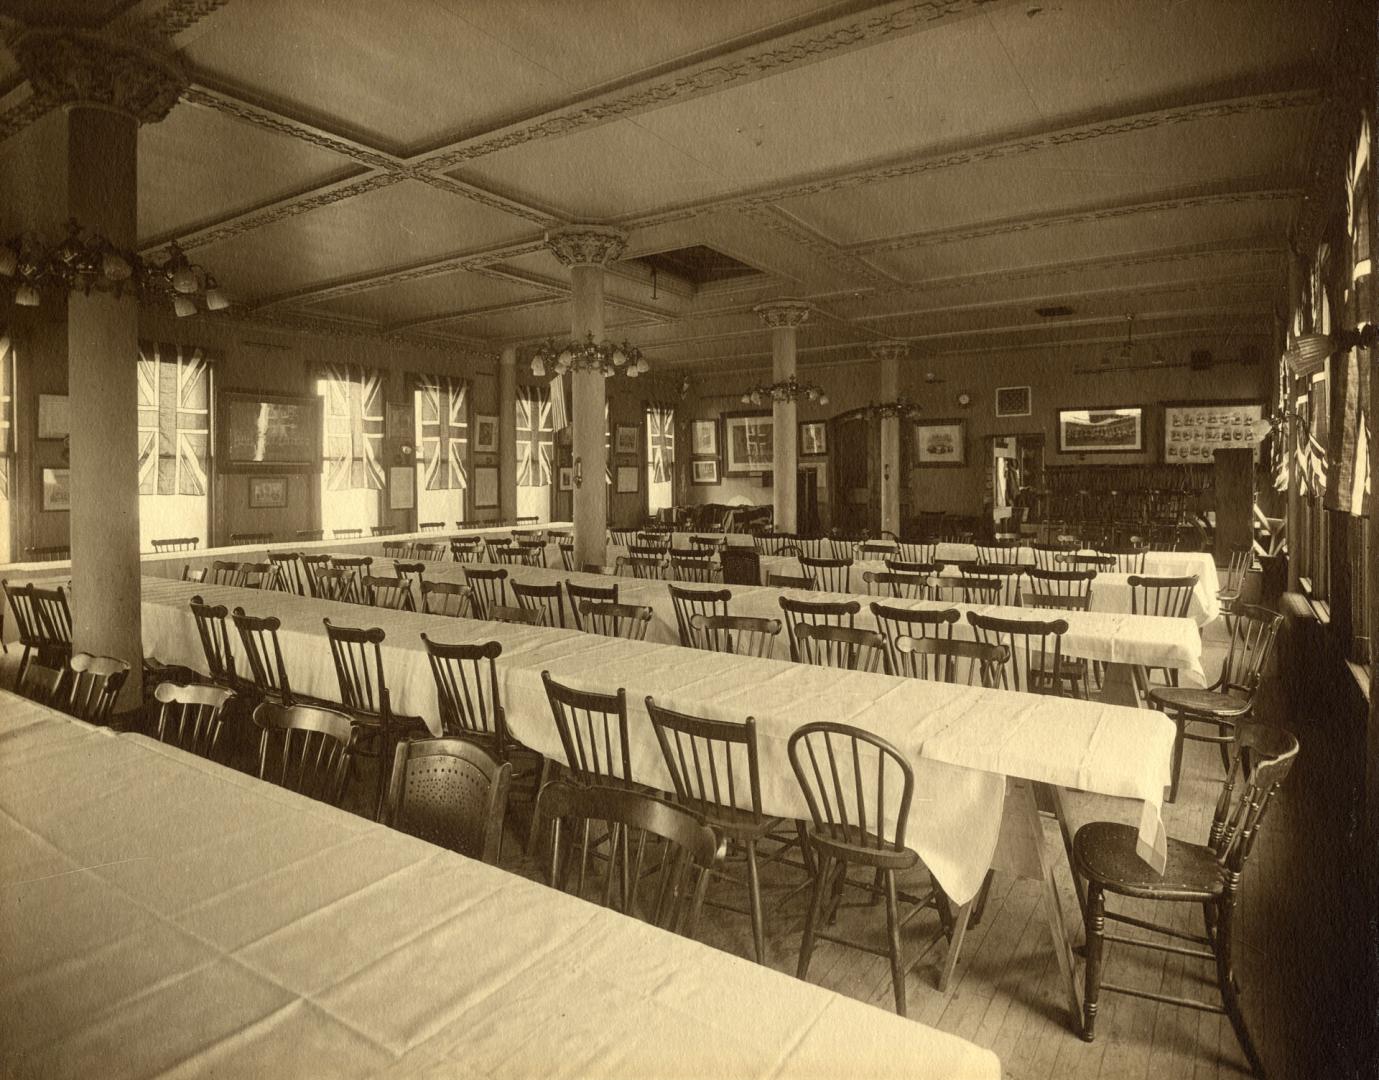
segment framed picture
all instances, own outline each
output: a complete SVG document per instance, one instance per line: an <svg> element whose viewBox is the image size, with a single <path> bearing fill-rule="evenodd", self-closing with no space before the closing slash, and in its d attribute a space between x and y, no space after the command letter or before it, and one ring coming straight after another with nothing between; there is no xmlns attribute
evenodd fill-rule
<svg viewBox="0 0 1379 1080"><path fill-rule="evenodd" d="M498 446L498 434L497 430L498 420L497 416L477 414L475 418L475 430L473 450L477 453L496 453Z"/></svg>
<svg viewBox="0 0 1379 1080"><path fill-rule="evenodd" d="M616 453L636 453L638 446L637 427L628 425L616 425L615 444L614 448Z"/></svg>
<svg viewBox="0 0 1379 1080"><path fill-rule="evenodd" d="M284 476L250 476L248 480L248 504L250 508L286 508L288 504L288 479Z"/></svg>
<svg viewBox="0 0 1379 1080"><path fill-rule="evenodd" d="M70 511L71 506L70 489L70 469L43 468L41 477L42 485L42 511Z"/></svg>
<svg viewBox="0 0 1379 1080"><path fill-rule="evenodd" d="M1255 447L1260 440L1265 405L1258 401L1221 401L1217 402L1164 402L1164 462L1170 464L1210 464L1216 449Z"/></svg>
<svg viewBox="0 0 1379 1080"><path fill-rule="evenodd" d="M227 472L311 473L321 470L322 440L321 430L323 399L317 395L301 396L225 390L218 395L217 448L220 470Z"/></svg>
<svg viewBox="0 0 1379 1080"><path fill-rule="evenodd" d="M691 452L693 456L718 456L718 422L712 419L691 421Z"/></svg>
<svg viewBox="0 0 1379 1080"><path fill-rule="evenodd" d="M935 467L939 466L958 467L967 465L965 433L966 422L962 419L930 420L917 421L914 425L913 464L917 466Z"/></svg>
<svg viewBox="0 0 1379 1080"><path fill-rule="evenodd" d="M755 475L772 468L774 453L773 449L774 423L771 413L759 412L729 412L723 416L725 453L725 476Z"/></svg>
<svg viewBox="0 0 1379 1080"><path fill-rule="evenodd" d="M389 510L409 510L415 507L415 469L411 466L394 466L389 469Z"/></svg>
<svg viewBox="0 0 1379 1080"><path fill-rule="evenodd" d="M40 394L38 401L37 439L61 439L70 435L69 402L68 396Z"/></svg>
<svg viewBox="0 0 1379 1080"><path fill-rule="evenodd" d="M636 493L638 489L638 475L641 469L637 466L618 465L616 475L616 493Z"/></svg>
<svg viewBox="0 0 1379 1080"><path fill-rule="evenodd" d="M718 458L691 460L691 483L697 485L714 485L720 482Z"/></svg>
<svg viewBox="0 0 1379 1080"><path fill-rule="evenodd" d="M1000 417L1021 417L1031 415L1031 388L1027 386L1011 386L1009 387L998 387L995 392L995 416Z"/></svg>
<svg viewBox="0 0 1379 1080"><path fill-rule="evenodd" d="M497 466L480 466L473 469L474 479L474 507L478 509L495 508L499 505L498 470ZM496 425L496 418L489 418L494 420Z"/></svg>
<svg viewBox="0 0 1379 1080"><path fill-rule="evenodd" d="M561 466L559 469L558 482L559 491L574 491L573 474L573 468L569 466Z"/></svg>
<svg viewBox="0 0 1379 1080"><path fill-rule="evenodd" d="M827 454L827 424L823 421L807 421L799 423L799 455L804 456L819 456Z"/></svg>
<svg viewBox="0 0 1379 1080"><path fill-rule="evenodd" d="M1091 407L1080 409L1060 409L1057 414L1059 453L1117 453L1138 452L1143 450L1143 409L1139 407Z"/></svg>

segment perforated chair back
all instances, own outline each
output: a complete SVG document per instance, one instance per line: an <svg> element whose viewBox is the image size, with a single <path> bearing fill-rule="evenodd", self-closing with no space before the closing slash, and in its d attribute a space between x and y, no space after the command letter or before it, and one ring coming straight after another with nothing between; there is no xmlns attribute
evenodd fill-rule
<svg viewBox="0 0 1379 1080"><path fill-rule="evenodd" d="M983 642L935 637L919 638L901 635L894 643L894 673L906 677L995 688L1000 685L1002 671L1010 656L1006 646Z"/></svg>
<svg viewBox="0 0 1379 1080"><path fill-rule="evenodd" d="M224 725L224 711L233 694L228 688L201 685L179 686L165 681L155 689L154 696L160 705L155 733L157 739L196 755L210 759L215 759Z"/></svg>
<svg viewBox="0 0 1379 1080"><path fill-rule="evenodd" d="M670 583L667 588L672 600L676 618L680 645L684 647L703 648L691 620L696 615L724 615L728 613L728 605L732 596L731 591L727 589L690 588Z"/></svg>
<svg viewBox="0 0 1379 1080"><path fill-rule="evenodd" d="M778 602L782 610L789 640L791 659L797 661L801 659L797 641L797 630L802 625L827 625L851 628L855 625L855 618L860 609L860 601L809 601L780 596Z"/></svg>
<svg viewBox="0 0 1379 1080"><path fill-rule="evenodd" d="M1012 619L985 615L969 610L967 617L979 641L1006 646L1010 655L1002 670L1001 688L1035 693L1054 694L1059 693L1062 670L1061 642L1069 626L1065 620Z"/></svg>
<svg viewBox="0 0 1379 1080"><path fill-rule="evenodd" d="M500 858L503 827L512 773L512 764L495 760L481 747L461 738L431 738L400 741L395 749L384 814L385 821L393 828L467 856L496 866Z"/></svg>
<svg viewBox="0 0 1379 1080"><path fill-rule="evenodd" d="M471 592L471 605L478 619L489 618L489 609L495 605L503 605L507 604L506 587L508 572L505 568L487 568L466 564L463 568L464 575Z"/></svg>
<svg viewBox="0 0 1379 1080"><path fill-rule="evenodd" d="M873 673L889 671L885 639L877 632L860 628L806 624L796 626L795 633L800 661L813 665Z"/></svg>
<svg viewBox="0 0 1379 1080"><path fill-rule="evenodd" d="M874 601L868 606L885 641L892 670L898 673L896 644L901 637L951 639L953 626L961 619L961 613L956 609L921 609L903 608Z"/></svg>
<svg viewBox="0 0 1379 1080"><path fill-rule="evenodd" d="M247 615L242 608L236 607L232 613L231 618L240 636L247 665L257 691L266 698L284 705L291 705L293 699L278 635L281 621L274 617L257 617Z"/></svg>
<svg viewBox="0 0 1379 1080"><path fill-rule="evenodd" d="M348 782L353 726L349 717L334 710L301 705L287 706L265 701L254 710L253 719L260 730L258 778L311 798L338 806L342 800Z"/></svg>
<svg viewBox="0 0 1379 1080"><path fill-rule="evenodd" d="M1131 613L1177 618L1188 618L1198 579L1196 575L1176 577L1151 577L1131 574L1128 580L1131 596Z"/></svg>
<svg viewBox="0 0 1379 1080"><path fill-rule="evenodd" d="M235 663L228 625L228 612L225 606L208 606L201 596L193 596L189 602L207 666L207 673L213 682L225 686L233 684L235 677Z"/></svg>
<svg viewBox="0 0 1379 1080"><path fill-rule="evenodd" d="M625 689L620 688L612 694L578 690L555 681L548 671L542 671L542 678L564 752L566 764L578 782L585 785L599 783L630 783L633 778L627 718Z"/></svg>
<svg viewBox="0 0 1379 1080"><path fill-rule="evenodd" d="M732 615L696 615L691 616L690 624L702 648L711 651L763 658L773 657L775 642L781 629L782 620Z"/></svg>
<svg viewBox="0 0 1379 1080"><path fill-rule="evenodd" d="M579 607L582 625L587 631L605 636L641 641L645 639L653 612L649 606L617 603L601 603L582 600Z"/></svg>

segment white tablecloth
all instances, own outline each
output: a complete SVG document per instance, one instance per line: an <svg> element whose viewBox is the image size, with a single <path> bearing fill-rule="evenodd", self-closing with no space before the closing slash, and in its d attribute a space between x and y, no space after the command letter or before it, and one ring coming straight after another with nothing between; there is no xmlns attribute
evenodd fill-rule
<svg viewBox="0 0 1379 1080"><path fill-rule="evenodd" d="M487 1078L568 1075L632 1078L683 1076L999 1078L997 1057L965 1041L669 933L136 736L113 736L0 692L0 975L0 1075L57 1078L434 1076Z"/></svg>
<svg viewBox="0 0 1379 1080"><path fill-rule="evenodd" d="M768 814L792 818L809 817L785 750L789 734L806 722L825 719L860 725L886 738L908 758L916 773L916 794L906 837L956 902L966 902L980 887L998 837L1007 774L1142 801L1141 840L1160 868L1166 843L1160 813L1174 731L1171 721L1156 711L853 672L600 637L592 634L367 608L276 593L144 579L143 630L146 653L166 662L205 667L186 600L198 591L210 601L282 619L281 641L292 686L307 694L339 698L322 617L347 626L381 626L389 636L382 650L395 711L423 716L433 731L439 731L434 684L419 633L447 643L500 640L505 648L498 665L509 725L520 741L554 760L565 760L539 675L544 668L562 682L589 690L627 689L633 770L640 780L666 791L671 786L643 703L647 694L672 709L733 722L755 716L760 750L763 807Z"/></svg>

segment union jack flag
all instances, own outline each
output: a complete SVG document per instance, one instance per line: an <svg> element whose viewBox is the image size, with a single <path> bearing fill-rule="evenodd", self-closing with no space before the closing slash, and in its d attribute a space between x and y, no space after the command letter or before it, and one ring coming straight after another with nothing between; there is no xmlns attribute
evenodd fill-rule
<svg viewBox="0 0 1379 1080"><path fill-rule="evenodd" d="M149 495L205 495L207 490L207 464L209 447L210 365L200 348L186 353L177 345L141 343L138 365L139 494Z"/></svg>
<svg viewBox="0 0 1379 1080"><path fill-rule="evenodd" d="M427 490L463 489L467 487L467 472L466 461L468 449L467 382L443 376L417 375L416 380L419 428L419 447L424 468L424 483Z"/></svg>
<svg viewBox="0 0 1379 1080"><path fill-rule="evenodd" d="M657 483L669 482L672 478L675 457L674 448L674 409L667 407L650 406L647 411L648 441L649 464L652 470L652 482Z"/></svg>
<svg viewBox="0 0 1379 1080"><path fill-rule="evenodd" d="M384 435L384 410L381 374L357 364L327 364L325 368L326 396L325 408L327 469L330 490L368 489L381 491L385 485L380 453Z"/></svg>
<svg viewBox="0 0 1379 1080"><path fill-rule="evenodd" d="M516 402L517 485L521 487L548 487L551 481L554 435L549 391L545 386L518 387Z"/></svg>

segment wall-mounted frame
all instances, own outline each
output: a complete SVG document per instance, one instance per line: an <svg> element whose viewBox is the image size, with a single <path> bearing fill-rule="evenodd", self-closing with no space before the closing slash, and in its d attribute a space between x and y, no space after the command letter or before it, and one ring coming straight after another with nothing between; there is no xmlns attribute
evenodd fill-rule
<svg viewBox="0 0 1379 1080"><path fill-rule="evenodd" d="M563 492L569 492L574 490L573 475L573 466L560 466L558 476L558 489Z"/></svg>
<svg viewBox="0 0 1379 1080"><path fill-rule="evenodd" d="M499 507L498 467L494 466L478 466L473 470L474 480L474 508L479 509L486 509Z"/></svg>
<svg viewBox="0 0 1379 1080"><path fill-rule="evenodd" d="M1142 407L1123 406L1119 407L1091 407L1076 409L1061 409L1057 411L1058 449L1060 453L1129 453L1142 452L1144 448L1144 411Z"/></svg>
<svg viewBox="0 0 1379 1080"><path fill-rule="evenodd" d="M691 483L695 485L715 485L720 483L719 463L717 458L691 460Z"/></svg>
<svg viewBox="0 0 1379 1080"><path fill-rule="evenodd" d="M625 454L636 454L638 447L638 430L635 426L627 425L616 425L614 449L616 453Z"/></svg>
<svg viewBox="0 0 1379 1080"><path fill-rule="evenodd" d="M1207 402L1164 402L1164 463L1169 464L1211 464L1216 449L1246 448L1258 446L1265 407L1261 401L1238 400Z"/></svg>
<svg viewBox="0 0 1379 1080"><path fill-rule="evenodd" d="M306 473L321 471L323 398L316 395L286 395L254 391L224 390L218 394L216 439L217 467L224 472Z"/></svg>
<svg viewBox="0 0 1379 1080"><path fill-rule="evenodd" d="M40 394L38 398L37 439L62 439L70 435L69 399L66 395Z"/></svg>
<svg viewBox="0 0 1379 1080"><path fill-rule="evenodd" d="M616 492L620 494L636 493L638 489L638 479L640 468L634 465L618 465L616 473Z"/></svg>
<svg viewBox="0 0 1379 1080"><path fill-rule="evenodd" d="M498 446L498 416L492 415L476 414L475 420L473 449L475 453L496 453Z"/></svg>
<svg viewBox="0 0 1379 1080"><path fill-rule="evenodd" d="M1010 386L995 388L995 417L1022 417L1031 415L1032 411L1031 386Z"/></svg>
<svg viewBox="0 0 1379 1080"><path fill-rule="evenodd" d="M757 475L773 467L774 455L773 443L774 433L774 421L771 413L757 411L725 413L723 417L724 471L725 476L746 476Z"/></svg>
<svg viewBox="0 0 1379 1080"><path fill-rule="evenodd" d="M288 478L284 476L249 476L248 481L248 505L251 509L274 508L286 508L288 504Z"/></svg>
<svg viewBox="0 0 1379 1080"><path fill-rule="evenodd" d="M71 511L70 469L43 468L41 474L42 510L46 512L60 512Z"/></svg>
<svg viewBox="0 0 1379 1080"><path fill-rule="evenodd" d="M799 433L798 452L800 456L822 456L828 453L827 431L827 423L823 421L804 421L798 423Z"/></svg>
<svg viewBox="0 0 1379 1080"><path fill-rule="evenodd" d="M416 472L414 466L394 466L389 469L389 510L410 510L415 508L415 486Z"/></svg>
<svg viewBox="0 0 1379 1080"><path fill-rule="evenodd" d="M912 463L918 467L962 467L967 465L966 440L966 420L959 418L915 421L914 427Z"/></svg>
<svg viewBox="0 0 1379 1080"><path fill-rule="evenodd" d="M717 457L719 453L718 421L714 419L696 419L691 421L691 454L696 457L703 456Z"/></svg>

